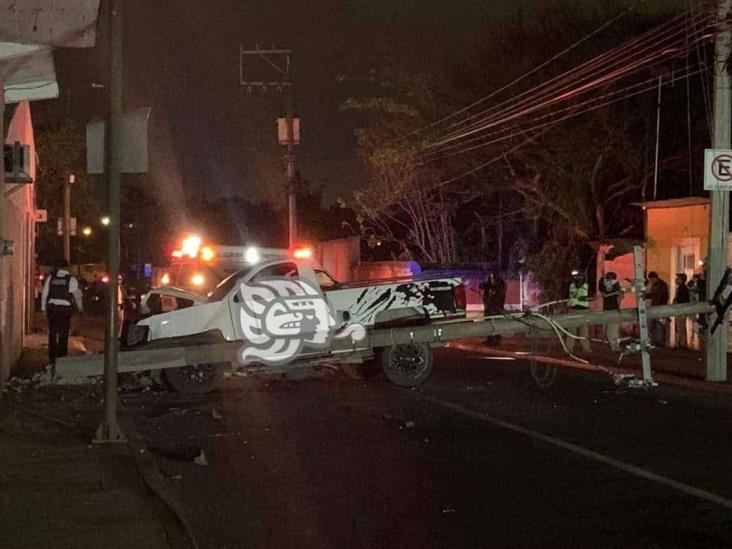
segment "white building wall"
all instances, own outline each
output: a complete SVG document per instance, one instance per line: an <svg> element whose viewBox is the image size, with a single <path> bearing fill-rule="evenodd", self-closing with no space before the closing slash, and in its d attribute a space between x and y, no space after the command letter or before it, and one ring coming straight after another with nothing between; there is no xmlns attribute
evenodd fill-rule
<svg viewBox="0 0 732 549"><path fill-rule="evenodd" d="M35 225L34 190L33 184L27 184L20 187L7 183L3 191L4 209L3 227L0 233L5 238L14 241L14 254L0 259L3 286L0 290L0 381L8 377L13 366L19 359L22 351L23 337L30 325L34 305L31 297L33 289ZM6 143L20 142L30 146L30 176L35 180L36 157L30 106L28 102L20 102L17 107L6 134Z"/></svg>

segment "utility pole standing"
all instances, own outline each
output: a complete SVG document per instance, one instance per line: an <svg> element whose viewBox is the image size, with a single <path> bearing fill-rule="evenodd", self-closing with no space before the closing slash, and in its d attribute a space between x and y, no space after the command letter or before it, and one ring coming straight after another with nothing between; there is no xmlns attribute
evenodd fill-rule
<svg viewBox="0 0 732 549"><path fill-rule="evenodd" d="M288 216L289 238L289 246L292 250L297 244L297 213L295 179L295 140L293 122L292 93L292 87L290 84L288 91L286 122L287 128L286 158L287 166L286 170L288 191Z"/></svg>
<svg viewBox="0 0 732 549"><path fill-rule="evenodd" d="M110 222L108 226L108 270L109 280L107 296L105 326L104 381L104 416L102 424L97 429L95 442L124 442L125 438L118 424L117 417L118 311L117 302L120 266L119 248L120 244L120 197L121 175L121 151L120 132L122 108L122 0L110 0L109 5L110 52L109 129L107 145L108 171L108 202Z"/></svg>
<svg viewBox="0 0 732 549"><path fill-rule="evenodd" d="M71 186L75 181L75 174L66 174L64 182L64 186L63 203L64 207L63 216L63 257L66 262L70 263L71 259L70 235L71 233L71 216L70 212L71 192Z"/></svg>
<svg viewBox="0 0 732 549"><path fill-rule="evenodd" d="M285 145L286 149L285 159L286 163L286 188L288 199L288 241L291 248L297 245L297 216L295 178L296 170L295 146L298 140L293 109L293 95L290 71L291 50L283 49L273 49L265 50L257 48L253 50L245 50L240 47L240 85L250 92L256 90L265 93L271 88L281 93L286 87L287 99L284 136L278 136L281 144Z"/></svg>
<svg viewBox="0 0 732 549"><path fill-rule="evenodd" d="M719 30L716 40L714 64L714 127L712 149L730 149L732 138L731 134L732 112L732 96L729 60L732 49L731 45L732 37L729 18L732 7L732 0L717 0L717 23ZM729 212L729 191L710 190L711 206L710 231L707 278L707 297L711 298L719 281L722 277L727 263ZM726 323L713 334L707 329L705 348L706 380L711 381L727 381L727 334Z"/></svg>

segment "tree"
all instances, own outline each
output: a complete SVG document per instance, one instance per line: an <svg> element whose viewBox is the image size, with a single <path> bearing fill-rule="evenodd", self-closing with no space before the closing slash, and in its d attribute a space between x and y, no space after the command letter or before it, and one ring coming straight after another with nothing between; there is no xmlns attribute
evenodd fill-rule
<svg viewBox="0 0 732 549"><path fill-rule="evenodd" d="M457 260L458 254L454 221L457 209L467 198L443 191L440 184L441 169L439 165L425 166L420 159L430 135L424 130L435 107L435 98L423 79L413 75L387 73L375 95L359 99L353 98L346 102L345 108L363 114L366 127L358 132L358 141L361 154L370 172L370 181L355 194L362 236L368 239L396 243L402 255L433 263L451 264Z"/></svg>

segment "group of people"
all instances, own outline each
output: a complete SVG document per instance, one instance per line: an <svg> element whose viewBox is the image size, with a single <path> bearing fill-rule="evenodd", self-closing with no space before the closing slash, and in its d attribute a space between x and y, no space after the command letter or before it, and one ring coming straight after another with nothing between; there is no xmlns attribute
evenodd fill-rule
<svg viewBox="0 0 732 549"><path fill-rule="evenodd" d="M705 300L705 283L703 274L694 274L691 280L683 273L677 273L675 281L675 292L672 304L681 304ZM604 311L620 309L620 302L627 289L622 287L615 272L606 272L598 282L598 293L602 298ZM659 277L658 272L652 271L647 274L645 289L645 296L648 304L653 307L669 304L670 296L668 283ZM570 285L568 304L569 309L589 309L588 286L583 277L578 271L572 271L573 281ZM649 324L649 337L651 344L657 347L666 347L668 319L650 319ZM678 316L675 321L675 347L688 348L687 316ZM614 351L619 350L619 324L608 324L606 330L606 338ZM582 342L584 350L589 352L590 348L587 336L588 331L586 327L579 335L583 337ZM570 338L568 348L573 348L574 339Z"/></svg>
<svg viewBox="0 0 732 549"><path fill-rule="evenodd" d="M504 312L506 288L499 271L493 270L479 287L482 291L485 316L495 316ZM701 301L705 300L705 282L703 273L694 274L690 281L685 273L677 273L675 283L674 305ZM602 300L602 309L606 311L619 310L622 298L628 288L623 287L615 272L606 272L598 281L597 294ZM589 311L591 304L590 289L583 272L573 269L567 295L567 307L569 311ZM669 286L654 270L647 274L645 289L646 300L650 306L668 305L670 299ZM572 353L578 343L585 353L591 352L588 326L571 329L566 341L567 350ZM667 319L652 319L649 323L649 337L651 344L657 347L665 347L667 343ZM675 320L675 347L687 348L689 344L687 325L687 317L681 316ZM606 325L605 338L613 351L620 351L619 323ZM490 345L500 344L500 336L489 336L485 342ZM703 322L702 315L699 322Z"/></svg>

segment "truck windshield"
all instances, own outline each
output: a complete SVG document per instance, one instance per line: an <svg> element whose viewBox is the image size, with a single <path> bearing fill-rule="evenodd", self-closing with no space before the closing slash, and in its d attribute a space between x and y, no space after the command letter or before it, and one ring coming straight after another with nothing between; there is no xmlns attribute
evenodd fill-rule
<svg viewBox="0 0 732 549"><path fill-rule="evenodd" d="M235 272L224 279L219 283L213 291L208 294L207 301L209 303L220 301L227 295L236 284L239 279L252 269L252 267L246 267Z"/></svg>

